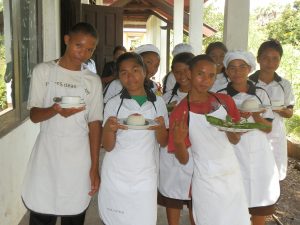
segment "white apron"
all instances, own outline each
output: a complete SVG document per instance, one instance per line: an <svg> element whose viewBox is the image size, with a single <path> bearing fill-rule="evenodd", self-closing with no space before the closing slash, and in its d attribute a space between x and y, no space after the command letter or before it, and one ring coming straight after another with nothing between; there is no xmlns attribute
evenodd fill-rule
<svg viewBox="0 0 300 225"><path fill-rule="evenodd" d="M193 216L197 225L250 225L250 220L246 197L244 191L242 180L238 163L232 146L225 133L210 125L206 120L204 115L189 112L190 117L189 128L189 134L194 162L194 173L192 181ZM210 115L223 119L228 114L222 106Z"/></svg>
<svg viewBox="0 0 300 225"><path fill-rule="evenodd" d="M278 199L280 194L279 179L278 171L271 148L270 144L265 133L259 130L254 130L243 134L239 143L234 146L237 157L240 163L241 170L249 206L249 207L253 207L266 206L274 204ZM251 118L247 119L252 122Z"/></svg>
<svg viewBox="0 0 300 225"><path fill-rule="evenodd" d="M190 191L191 183L193 172L193 161L190 147L188 150L190 157L188 163L184 165L180 163L176 157L174 153L168 153L167 147L163 148L161 146L160 150L160 154L159 165L160 163L159 172L159 184L158 188L160 193L164 196L170 198L184 200L189 200L191 199L190 195Z"/></svg>
<svg viewBox="0 0 300 225"><path fill-rule="evenodd" d="M23 187L22 197L25 204L29 209L39 213L59 215L74 215L82 213L88 206L90 199L88 193L90 190L90 183L89 172L91 164L86 110L69 117L65 118L58 114L50 119L45 121L41 122L40 132L37 139L30 157ZM50 72L46 95L44 99L44 107L50 107L53 103L53 98L61 96L80 96L85 100L85 94L83 84L83 79L81 76L81 84L76 88L64 88L54 84L59 76L65 76L64 69L55 64L55 68Z"/></svg>
<svg viewBox="0 0 300 225"><path fill-rule="evenodd" d="M112 151L106 153L103 161L101 173L101 185L98 197L98 201L100 216L105 225L155 225L157 217L157 171L156 158L158 149L154 131L144 130L129 130L118 130L115 147ZM139 111L132 111L132 105L127 104L125 100L118 115L119 118L126 118L133 113L141 113L145 118L152 119L156 118L156 113L152 103L148 102L144 103ZM133 99L131 103L137 104Z"/></svg>

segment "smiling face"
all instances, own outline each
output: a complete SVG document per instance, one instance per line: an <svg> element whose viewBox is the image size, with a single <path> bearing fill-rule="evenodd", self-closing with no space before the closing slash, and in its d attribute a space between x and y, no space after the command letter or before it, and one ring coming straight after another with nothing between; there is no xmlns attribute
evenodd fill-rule
<svg viewBox="0 0 300 225"><path fill-rule="evenodd" d="M217 67L217 73L221 73L222 70L224 66L223 63L224 58L226 53L223 49L219 48L213 48L215 49L211 50L209 54L208 54L213 60L216 63Z"/></svg>
<svg viewBox="0 0 300 225"><path fill-rule="evenodd" d="M66 51L64 55L65 56L69 58L75 65L80 65L90 59L96 47L97 43L97 39L91 35L80 32L79 33L75 33L70 35L66 35L65 34L64 39L66 46Z"/></svg>
<svg viewBox="0 0 300 225"><path fill-rule="evenodd" d="M196 91L198 93L205 93L210 89L213 84L215 80L216 74L216 65L206 60L202 60L197 62L193 65L193 66L191 70L189 70L189 76L191 80L192 90Z"/></svg>
<svg viewBox="0 0 300 225"><path fill-rule="evenodd" d="M229 62L226 72L233 84L245 84L247 83L248 75L250 72L251 71L251 67L243 60L239 59L236 59Z"/></svg>
<svg viewBox="0 0 300 225"><path fill-rule="evenodd" d="M119 72L119 77L120 81L125 89L129 92L130 95L142 95L145 93L144 88L145 72L143 68L140 64L138 64L136 60L132 58L130 58L120 63Z"/></svg>
<svg viewBox="0 0 300 225"><path fill-rule="evenodd" d="M153 52L145 52L147 53L142 53L141 55L143 59L144 63L146 67L146 75L148 79L149 79L155 75L158 70L158 68L160 63L160 59L157 53Z"/></svg>
<svg viewBox="0 0 300 225"><path fill-rule="evenodd" d="M258 56L257 60L260 65L260 70L267 73L272 74L278 69L281 60L280 53L274 49L270 48L267 48L267 49L263 51L259 57Z"/></svg>
<svg viewBox="0 0 300 225"><path fill-rule="evenodd" d="M188 77L189 66L188 65L184 63L178 62L179 63L175 63L172 67L172 71L175 77L176 81L180 86L181 87L186 87L190 85L190 81Z"/></svg>

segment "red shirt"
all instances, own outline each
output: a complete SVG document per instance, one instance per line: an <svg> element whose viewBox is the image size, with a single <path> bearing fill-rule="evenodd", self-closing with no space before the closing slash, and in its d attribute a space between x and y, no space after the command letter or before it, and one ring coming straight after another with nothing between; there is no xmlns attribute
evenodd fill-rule
<svg viewBox="0 0 300 225"><path fill-rule="evenodd" d="M234 122L236 122L240 120L240 114L236 106L234 100L228 95L219 93L215 93L212 95L210 95L207 101L203 103L194 103L190 102L190 111L197 114L207 114L212 112L218 109L221 103L227 109L228 115L232 118ZM187 98L185 98L175 107L170 116L170 121L169 126L170 128L169 133L168 148L169 152L174 152L175 150L173 134L172 129L175 120L181 120L184 112L188 112L188 105ZM190 147L191 145L188 135L185 139L185 143L187 147ZM220 103L218 102L219 99Z"/></svg>

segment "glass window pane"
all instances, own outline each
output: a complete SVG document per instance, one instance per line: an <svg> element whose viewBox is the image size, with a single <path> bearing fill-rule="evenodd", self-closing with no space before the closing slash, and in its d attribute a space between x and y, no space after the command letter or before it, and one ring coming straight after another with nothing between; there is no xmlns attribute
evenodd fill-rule
<svg viewBox="0 0 300 225"><path fill-rule="evenodd" d="M12 53L12 49L11 14L11 6L9 0L0 0L0 115L1 115L10 110L14 107L14 78L12 58L13 58Z"/></svg>
<svg viewBox="0 0 300 225"><path fill-rule="evenodd" d="M28 100L28 96L30 81L31 72L35 65L39 62L38 55L38 40L37 17L37 0L20 0L21 6L21 64L21 72L22 102L26 102Z"/></svg>

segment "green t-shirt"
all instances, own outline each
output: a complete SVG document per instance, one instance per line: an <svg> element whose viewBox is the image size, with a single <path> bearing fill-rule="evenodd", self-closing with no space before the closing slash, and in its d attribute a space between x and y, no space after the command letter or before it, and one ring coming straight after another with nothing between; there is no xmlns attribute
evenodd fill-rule
<svg viewBox="0 0 300 225"><path fill-rule="evenodd" d="M131 96L132 99L136 100L139 105L142 106L147 100L147 96Z"/></svg>

